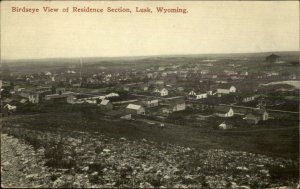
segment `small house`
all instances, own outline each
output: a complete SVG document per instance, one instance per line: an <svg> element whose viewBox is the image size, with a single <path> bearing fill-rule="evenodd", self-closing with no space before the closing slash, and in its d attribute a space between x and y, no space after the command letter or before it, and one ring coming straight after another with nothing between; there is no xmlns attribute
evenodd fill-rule
<svg viewBox="0 0 300 189"><path fill-rule="evenodd" d="M35 103L39 103L39 94L37 93L32 93L28 95L28 98L29 102L33 103L37 104Z"/></svg>
<svg viewBox="0 0 300 189"><path fill-rule="evenodd" d="M224 94L235 93L236 91L236 87L235 87L231 85L230 87L226 87L225 89L225 87L219 88L217 90L217 94Z"/></svg>
<svg viewBox="0 0 300 189"><path fill-rule="evenodd" d="M182 99L172 99L174 100L165 101L167 102L163 103L164 107L162 108L162 112L168 114L173 112L182 111L186 109L186 104L184 100Z"/></svg>
<svg viewBox="0 0 300 189"><path fill-rule="evenodd" d="M131 120L132 118L131 114L126 114L121 116L120 115L120 119L127 120Z"/></svg>
<svg viewBox="0 0 300 189"><path fill-rule="evenodd" d="M4 107L4 109L7 109L9 111L16 111L17 107L18 106L9 105L11 104L6 104Z"/></svg>
<svg viewBox="0 0 300 189"><path fill-rule="evenodd" d="M103 99L100 104L100 109L103 110L112 110L113 108L113 106L111 102L109 101L111 100Z"/></svg>
<svg viewBox="0 0 300 189"><path fill-rule="evenodd" d="M160 104L159 103L158 99L149 99L145 100L142 102L145 106L149 108L152 107L156 107Z"/></svg>
<svg viewBox="0 0 300 189"><path fill-rule="evenodd" d="M269 119L269 113L265 110L267 109L260 109L253 111L258 115L260 116L262 121L265 121Z"/></svg>
<svg viewBox="0 0 300 189"><path fill-rule="evenodd" d="M216 108L215 106L214 112L215 110L214 114L219 117L232 117L234 114L234 112L232 108L227 106L217 106Z"/></svg>
<svg viewBox="0 0 300 189"><path fill-rule="evenodd" d="M45 100L51 100L57 102L67 102L67 98L70 96L74 96L74 93L72 92L68 92L60 94L55 94L47 95L45 96Z"/></svg>
<svg viewBox="0 0 300 189"><path fill-rule="evenodd" d="M129 104L126 108L126 112L131 114L138 115L145 115L145 111L144 107L143 107L140 105L133 104Z"/></svg>
<svg viewBox="0 0 300 189"><path fill-rule="evenodd" d="M203 91L198 93L194 92L196 91L190 91L192 92L188 92L190 93L188 94L190 99L197 99L195 100L203 99L208 97L208 93Z"/></svg>
<svg viewBox="0 0 300 189"><path fill-rule="evenodd" d="M156 88L154 91L154 93L160 96L167 96L168 94L168 90L165 88L160 88L162 89Z"/></svg>
<svg viewBox="0 0 300 189"><path fill-rule="evenodd" d="M259 116L256 114L252 113L248 113L244 118L248 124L256 124L261 120Z"/></svg>
<svg viewBox="0 0 300 189"><path fill-rule="evenodd" d="M246 96L242 98L242 102L246 103L247 102L251 102L255 100L256 96L254 95L250 95L252 96Z"/></svg>
<svg viewBox="0 0 300 189"><path fill-rule="evenodd" d="M220 129L225 130L233 128L232 127L232 126L227 124L224 122L223 122L217 127Z"/></svg>
<svg viewBox="0 0 300 189"><path fill-rule="evenodd" d="M170 107L171 106L173 112L180 111L182 111L186 109L186 105L184 100L173 100L175 101L171 101Z"/></svg>
<svg viewBox="0 0 300 189"><path fill-rule="evenodd" d="M247 123L252 124L256 124L260 121L265 121L269 119L269 115L267 111L264 109L257 109L245 115L247 116L244 117L244 121L245 119Z"/></svg>

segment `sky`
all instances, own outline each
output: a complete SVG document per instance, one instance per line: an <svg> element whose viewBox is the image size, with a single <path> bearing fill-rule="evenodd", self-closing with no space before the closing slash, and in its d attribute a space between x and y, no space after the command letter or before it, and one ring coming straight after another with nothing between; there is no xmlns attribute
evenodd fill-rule
<svg viewBox="0 0 300 189"><path fill-rule="evenodd" d="M146 1L139 2L133 1L122 2L98 1L90 2L60 1L35 1L27 2L17 1L11 2L2 0L1 5L1 59L22 59L68 57L105 57L190 54L227 53L265 52L276 51L299 51L299 3L295 1L247 1L243 2L239 1L211 2L206 1L194 2L178 2L174 1L164 2L156 1L152 2ZM84 7L101 8L105 11L107 7L124 7L132 9L132 13L74 13L70 12L48 13L41 12L45 6L62 9L68 7ZM188 9L188 14L175 13L161 14L156 12L156 7L174 8L178 7ZM12 7L40 8L40 13L21 13L12 12ZM150 7L153 13L134 13L135 7Z"/></svg>

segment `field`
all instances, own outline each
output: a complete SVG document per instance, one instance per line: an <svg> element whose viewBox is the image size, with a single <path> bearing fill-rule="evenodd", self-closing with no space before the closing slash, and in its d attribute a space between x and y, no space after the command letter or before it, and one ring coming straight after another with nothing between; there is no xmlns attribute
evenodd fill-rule
<svg viewBox="0 0 300 189"><path fill-rule="evenodd" d="M85 119L82 113L78 113L76 108L68 112L64 109L56 109L56 111L29 115L23 115L5 118L2 124L14 127L20 127L37 130L67 131L85 131L102 133L108 136L117 137L125 137L131 139L147 139L162 143L170 143L184 146L197 148L201 150L208 149L219 149L240 150L244 151L294 159L299 158L298 150L299 148L299 128L297 125L297 121L293 122L289 125L285 121L280 124L264 126L257 126L226 131L214 130L212 128L202 127L185 126L181 125L169 124L163 129L155 125L150 125L143 122L135 121L125 121L106 119L101 113L93 111L88 113L89 117Z"/></svg>

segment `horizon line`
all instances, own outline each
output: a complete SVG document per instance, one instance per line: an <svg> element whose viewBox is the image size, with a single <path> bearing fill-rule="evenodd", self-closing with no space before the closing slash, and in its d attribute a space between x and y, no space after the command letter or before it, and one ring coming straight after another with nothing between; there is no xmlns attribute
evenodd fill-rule
<svg viewBox="0 0 300 189"><path fill-rule="evenodd" d="M119 56L88 56L68 57L54 57L34 58L15 58L17 59L11 58L6 58L0 59L2 64L2 61L17 61L32 60L36 60L55 59L80 59L99 58L107 59L122 58L138 58L155 57L159 57L178 56L187 56L206 55L221 55L240 54L253 54L272 53L292 52L299 52L300 54L300 50L289 50L283 51L277 50L279 51L271 51L251 52L244 52L224 53L201 53L181 54L165 54L145 55L135 55L129 56L131 55Z"/></svg>

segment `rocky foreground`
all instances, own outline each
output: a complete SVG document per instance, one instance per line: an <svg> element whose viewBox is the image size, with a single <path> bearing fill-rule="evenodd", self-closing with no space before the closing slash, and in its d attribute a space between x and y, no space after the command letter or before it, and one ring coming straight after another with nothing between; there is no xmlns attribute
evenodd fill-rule
<svg viewBox="0 0 300 189"><path fill-rule="evenodd" d="M6 134L1 134L1 188L11 188L22 187L31 188L48 187L50 182L49 177L49 169L44 166L45 161L43 159L44 150L36 150L30 145L26 144L22 141Z"/></svg>
<svg viewBox="0 0 300 189"><path fill-rule="evenodd" d="M145 140L137 141L132 141L125 138L111 138L97 133L93 134L75 133L63 136L57 133L41 132L26 130L18 131L9 129L8 134L1 134L1 183L3 187L65 187L128 188L230 188L263 188L284 186L296 188L299 174L299 165L297 160L291 160L280 158L275 158L251 153L236 151L228 151L216 149L203 151L169 144L159 144Z"/></svg>

